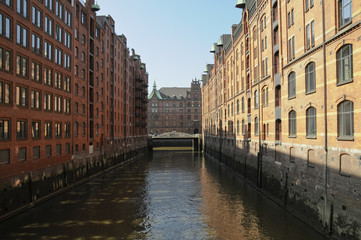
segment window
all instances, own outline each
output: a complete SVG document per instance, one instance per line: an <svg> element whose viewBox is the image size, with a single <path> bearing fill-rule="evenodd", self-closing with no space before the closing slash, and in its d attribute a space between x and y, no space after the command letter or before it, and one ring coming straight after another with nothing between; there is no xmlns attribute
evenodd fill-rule
<svg viewBox="0 0 361 240"><path fill-rule="evenodd" d="M64 78L64 82L63 87L64 87L64 91L69 92L71 92L71 78L69 76L65 76Z"/></svg>
<svg viewBox="0 0 361 240"><path fill-rule="evenodd" d="M237 135L241 134L240 133L240 123L238 119L237 121Z"/></svg>
<svg viewBox="0 0 361 240"><path fill-rule="evenodd" d="M306 26L306 30L307 42L306 40L307 45L307 49L311 49L309 48L314 47L315 43L315 36L314 21L313 21Z"/></svg>
<svg viewBox="0 0 361 240"><path fill-rule="evenodd" d="M37 147L33 147L33 159L39 159L40 157L40 146L35 146Z"/></svg>
<svg viewBox="0 0 361 240"><path fill-rule="evenodd" d="M10 104L11 102L11 85L8 83L0 81L0 104Z"/></svg>
<svg viewBox="0 0 361 240"><path fill-rule="evenodd" d="M55 72L54 87L60 89L62 89L62 74L57 72Z"/></svg>
<svg viewBox="0 0 361 240"><path fill-rule="evenodd" d="M342 27L346 25L351 22L352 18L352 0L338 0L339 18L339 26Z"/></svg>
<svg viewBox="0 0 361 240"><path fill-rule="evenodd" d="M17 24L17 30L16 43L21 46L27 48L28 46L28 29L23 26L19 24Z"/></svg>
<svg viewBox="0 0 361 240"><path fill-rule="evenodd" d="M339 104L337 109L338 115L338 139L345 140L353 140L354 134L354 117L353 102L351 101L345 100Z"/></svg>
<svg viewBox="0 0 361 240"><path fill-rule="evenodd" d="M342 84L346 83L354 81L353 80L353 59L352 46L351 44L347 44L339 49L337 52L337 84Z"/></svg>
<svg viewBox="0 0 361 240"><path fill-rule="evenodd" d="M87 23L87 16L85 12L81 11L81 23L84 25L88 24Z"/></svg>
<svg viewBox="0 0 361 240"><path fill-rule="evenodd" d="M71 27L72 19L71 12L66 9L65 12L65 24L69 26L70 27Z"/></svg>
<svg viewBox="0 0 361 240"><path fill-rule="evenodd" d="M40 109L41 107L41 102L40 104L41 99L41 95L40 91L35 90L31 90L31 108L36 109Z"/></svg>
<svg viewBox="0 0 361 240"><path fill-rule="evenodd" d="M295 98L296 96L296 76L295 72L291 72L288 77L288 96L289 100L291 98Z"/></svg>
<svg viewBox="0 0 361 240"><path fill-rule="evenodd" d="M55 39L59 42L62 43L63 41L63 31L62 27L61 27L58 25L56 25Z"/></svg>
<svg viewBox="0 0 361 240"><path fill-rule="evenodd" d="M246 112L245 111L245 100L243 96L242 98L242 113Z"/></svg>
<svg viewBox="0 0 361 240"><path fill-rule="evenodd" d="M45 138L51 138L52 136L52 123L50 122L46 122L44 125L44 134Z"/></svg>
<svg viewBox="0 0 361 240"><path fill-rule="evenodd" d="M51 19L47 16L45 16L45 22L44 31L51 36L53 36L53 20Z"/></svg>
<svg viewBox="0 0 361 240"><path fill-rule="evenodd" d="M10 162L10 149L0 149L0 165L3 164L9 164Z"/></svg>
<svg viewBox="0 0 361 240"><path fill-rule="evenodd" d="M254 127L255 134L254 132L255 136L258 136L258 132L259 126L258 117L255 117L255 129Z"/></svg>
<svg viewBox="0 0 361 240"><path fill-rule="evenodd" d="M71 68L71 59L70 55L69 55L65 53L64 54L64 68L70 70Z"/></svg>
<svg viewBox="0 0 361 240"><path fill-rule="evenodd" d="M64 44L67 48L71 49L71 34L66 31L65 30Z"/></svg>
<svg viewBox="0 0 361 240"><path fill-rule="evenodd" d="M262 78L268 75L268 58L266 58L262 60L262 67L261 72L262 70L261 75L262 73Z"/></svg>
<svg viewBox="0 0 361 240"><path fill-rule="evenodd" d="M41 68L40 64L36 63L37 62L32 62L31 71L31 80L38 82L41 82Z"/></svg>
<svg viewBox="0 0 361 240"><path fill-rule="evenodd" d="M237 110L237 114L239 114L239 109L240 111L239 104L239 100L237 100L237 104L236 108Z"/></svg>
<svg viewBox="0 0 361 240"><path fill-rule="evenodd" d="M61 128L62 124L60 123L56 123L55 126L55 137L59 138L60 136L61 138L61 132L62 134Z"/></svg>
<svg viewBox="0 0 361 240"><path fill-rule="evenodd" d="M3 3L9 7L13 6L12 5L12 0L0 0L1 3Z"/></svg>
<svg viewBox="0 0 361 240"><path fill-rule="evenodd" d="M294 26L294 9L293 9L289 12L288 13L288 25L289 29L293 24Z"/></svg>
<svg viewBox="0 0 361 240"><path fill-rule="evenodd" d="M44 57L49 60L52 60L52 51L53 45L49 43L46 41L44 41Z"/></svg>
<svg viewBox="0 0 361 240"><path fill-rule="evenodd" d="M259 102L258 91L256 90L254 94L254 107L256 110L259 106Z"/></svg>
<svg viewBox="0 0 361 240"><path fill-rule="evenodd" d="M79 126L78 127L79 123L77 122L75 122L74 129L75 136L78 136L78 132Z"/></svg>
<svg viewBox="0 0 361 240"><path fill-rule="evenodd" d="M0 35L6 38L11 39L11 27L12 29L11 19L9 18L5 15L1 13L0 14Z"/></svg>
<svg viewBox="0 0 361 240"><path fill-rule="evenodd" d="M32 138L35 139L40 139L40 122L36 121L33 121L32 124Z"/></svg>
<svg viewBox="0 0 361 240"><path fill-rule="evenodd" d="M316 109L313 107L309 107L306 111L306 137L315 138L317 133L316 122Z"/></svg>
<svg viewBox="0 0 361 240"><path fill-rule="evenodd" d="M64 97L64 113L66 114L70 114L70 99L65 99Z"/></svg>
<svg viewBox="0 0 361 240"><path fill-rule="evenodd" d="M51 157L52 153L52 145L46 145L45 148L45 156L47 157Z"/></svg>
<svg viewBox="0 0 361 240"><path fill-rule="evenodd" d="M61 19L63 19L63 6L60 2L59 4L59 1L56 1L56 5L55 12L57 16Z"/></svg>
<svg viewBox="0 0 361 240"><path fill-rule="evenodd" d="M288 40L288 59L289 57L288 61L290 61L294 59L295 57L295 38L294 36L292 37Z"/></svg>
<svg viewBox="0 0 361 240"><path fill-rule="evenodd" d="M85 115L85 104L82 104L82 114Z"/></svg>
<svg viewBox="0 0 361 240"><path fill-rule="evenodd" d="M79 105L78 102L75 102L75 108L74 106L75 114L78 114Z"/></svg>
<svg viewBox="0 0 361 240"><path fill-rule="evenodd" d="M312 93L316 91L315 67L315 63L313 62L312 62L307 65L305 70L306 84L306 94L308 93Z"/></svg>
<svg viewBox="0 0 361 240"><path fill-rule="evenodd" d="M21 15L25 18L29 17L28 16L28 0L17 0L17 13Z"/></svg>
<svg viewBox="0 0 361 240"><path fill-rule="evenodd" d="M314 4L314 0L305 0L305 4L306 12L309 11L310 8L312 8Z"/></svg>
<svg viewBox="0 0 361 240"><path fill-rule="evenodd" d="M25 161L26 159L26 147L22 147L18 148L18 161Z"/></svg>
<svg viewBox="0 0 361 240"><path fill-rule="evenodd" d="M33 5L32 8L32 23L39 28L43 27L42 26L42 13L37 7Z"/></svg>
<svg viewBox="0 0 361 240"><path fill-rule="evenodd" d="M296 131L296 111L292 110L289 113L289 137L296 137L297 132Z"/></svg>
<svg viewBox="0 0 361 240"><path fill-rule="evenodd" d="M28 59L22 56L18 55L16 57L16 74L19 76L26 78L28 75Z"/></svg>
<svg viewBox="0 0 361 240"><path fill-rule="evenodd" d="M0 141L7 140L11 139L10 138L10 121L8 120L0 119Z"/></svg>
<svg viewBox="0 0 361 240"><path fill-rule="evenodd" d="M245 133L245 120L242 120L242 134L244 137Z"/></svg>
<svg viewBox="0 0 361 240"><path fill-rule="evenodd" d="M45 0L45 6L51 11L53 11L53 0Z"/></svg>
<svg viewBox="0 0 361 240"><path fill-rule="evenodd" d="M44 84L50 86L52 86L53 83L52 82L53 78L52 80L53 74L53 70L46 67L44 69Z"/></svg>
<svg viewBox="0 0 361 240"><path fill-rule="evenodd" d="M82 125L82 136L85 136L85 122L83 122Z"/></svg>
<svg viewBox="0 0 361 240"><path fill-rule="evenodd" d="M22 140L26 139L27 135L26 122L25 120L18 120L17 123L17 127L16 131L17 137L18 140Z"/></svg>
<svg viewBox="0 0 361 240"><path fill-rule="evenodd" d="M41 38L37 35L33 33L32 36L32 51L37 54L40 55L41 53Z"/></svg>
<svg viewBox="0 0 361 240"><path fill-rule="evenodd" d="M65 153L68 154L70 153L70 143L66 143L65 146Z"/></svg>
<svg viewBox="0 0 361 240"><path fill-rule="evenodd" d="M95 36L98 40L100 36L100 31L99 27L96 27L95 32ZM99 50L98 49L98 51L99 51Z"/></svg>
<svg viewBox="0 0 361 240"><path fill-rule="evenodd" d="M59 96L55 96L54 99L54 103L55 103L54 107L54 111L60 113L62 112L62 98Z"/></svg>
<svg viewBox="0 0 361 240"><path fill-rule="evenodd" d="M62 51L60 49L56 48L55 49L55 63L59 65L62 65Z"/></svg>
<svg viewBox="0 0 361 240"><path fill-rule="evenodd" d="M62 145L60 144L56 144L56 155L61 155Z"/></svg>
<svg viewBox="0 0 361 240"><path fill-rule="evenodd" d="M16 105L20 107L27 107L27 88L18 86L16 88Z"/></svg>
<svg viewBox="0 0 361 240"><path fill-rule="evenodd" d="M65 131L64 129L65 135L66 138L70 137L70 123L65 123L64 127Z"/></svg>
<svg viewBox="0 0 361 240"><path fill-rule="evenodd" d="M45 93L44 96L44 110L48 111L52 111L52 95L47 93Z"/></svg>
<svg viewBox="0 0 361 240"><path fill-rule="evenodd" d="M10 51L5 49L5 48L0 47L0 71L10 72L11 70L11 53Z"/></svg>

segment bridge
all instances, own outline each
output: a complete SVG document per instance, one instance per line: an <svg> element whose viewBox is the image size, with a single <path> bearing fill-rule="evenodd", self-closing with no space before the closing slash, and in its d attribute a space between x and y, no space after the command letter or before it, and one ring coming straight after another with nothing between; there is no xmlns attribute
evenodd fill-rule
<svg viewBox="0 0 361 240"><path fill-rule="evenodd" d="M153 150L182 150L187 151L185 150L201 151L202 149L202 135L200 134L190 134L178 132L167 132L169 133L164 133L160 135L155 136L151 136L150 140L149 145Z"/></svg>

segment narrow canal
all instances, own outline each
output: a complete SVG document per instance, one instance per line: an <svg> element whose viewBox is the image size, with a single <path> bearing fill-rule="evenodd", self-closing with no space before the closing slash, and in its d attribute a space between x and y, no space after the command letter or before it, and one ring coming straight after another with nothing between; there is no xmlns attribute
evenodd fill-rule
<svg viewBox="0 0 361 240"><path fill-rule="evenodd" d="M277 205L234 176L218 163L204 160L202 156L189 152L154 152L152 159L143 159L118 168L92 180L87 183L35 207L0 224L0 239L120 239L218 239L265 240L269 239L296 240L319 240L324 238L289 214Z"/></svg>

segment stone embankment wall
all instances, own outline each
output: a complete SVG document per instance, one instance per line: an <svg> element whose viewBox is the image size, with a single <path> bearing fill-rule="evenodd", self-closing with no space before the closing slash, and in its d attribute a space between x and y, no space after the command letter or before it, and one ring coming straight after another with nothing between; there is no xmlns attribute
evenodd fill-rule
<svg viewBox="0 0 361 240"><path fill-rule="evenodd" d="M234 173L254 186L259 190L298 217L302 219L312 227L331 239L361 239L361 179L353 175L342 173L337 165L338 160L343 154L337 149L331 149L327 152L322 148L312 147L305 145L296 145L290 146L286 143L265 143L261 146L256 142L245 140L238 140L231 138L222 138L215 136L204 136L204 152L206 158L218 161L233 169ZM351 151L347 153L356 158L358 153Z"/></svg>
<svg viewBox="0 0 361 240"><path fill-rule="evenodd" d="M147 138L142 138L135 141L131 141L122 148L107 148L103 152L97 151L91 154L85 153L74 155L71 161L58 165L50 166L46 168L0 180L0 221L8 218L41 202L59 194L73 187L86 181L95 176L120 165L144 156L147 154Z"/></svg>

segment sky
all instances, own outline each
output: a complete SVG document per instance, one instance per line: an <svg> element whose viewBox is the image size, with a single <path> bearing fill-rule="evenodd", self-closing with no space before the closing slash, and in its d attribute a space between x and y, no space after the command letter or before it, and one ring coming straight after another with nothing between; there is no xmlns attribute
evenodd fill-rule
<svg viewBox="0 0 361 240"><path fill-rule="evenodd" d="M142 62L146 63L147 72L149 73L149 85L151 89L155 80L158 88L165 87L189 87L192 80L196 78L199 79L207 63L213 63L213 55L209 51L213 43L218 41L220 35L231 33L231 25L240 23L242 11L234 6L238 0L183 0L179 1L173 0L98 0L101 9L96 15L111 15L115 21L116 34L123 34L127 37L129 49L134 48L136 53L140 55Z"/></svg>

